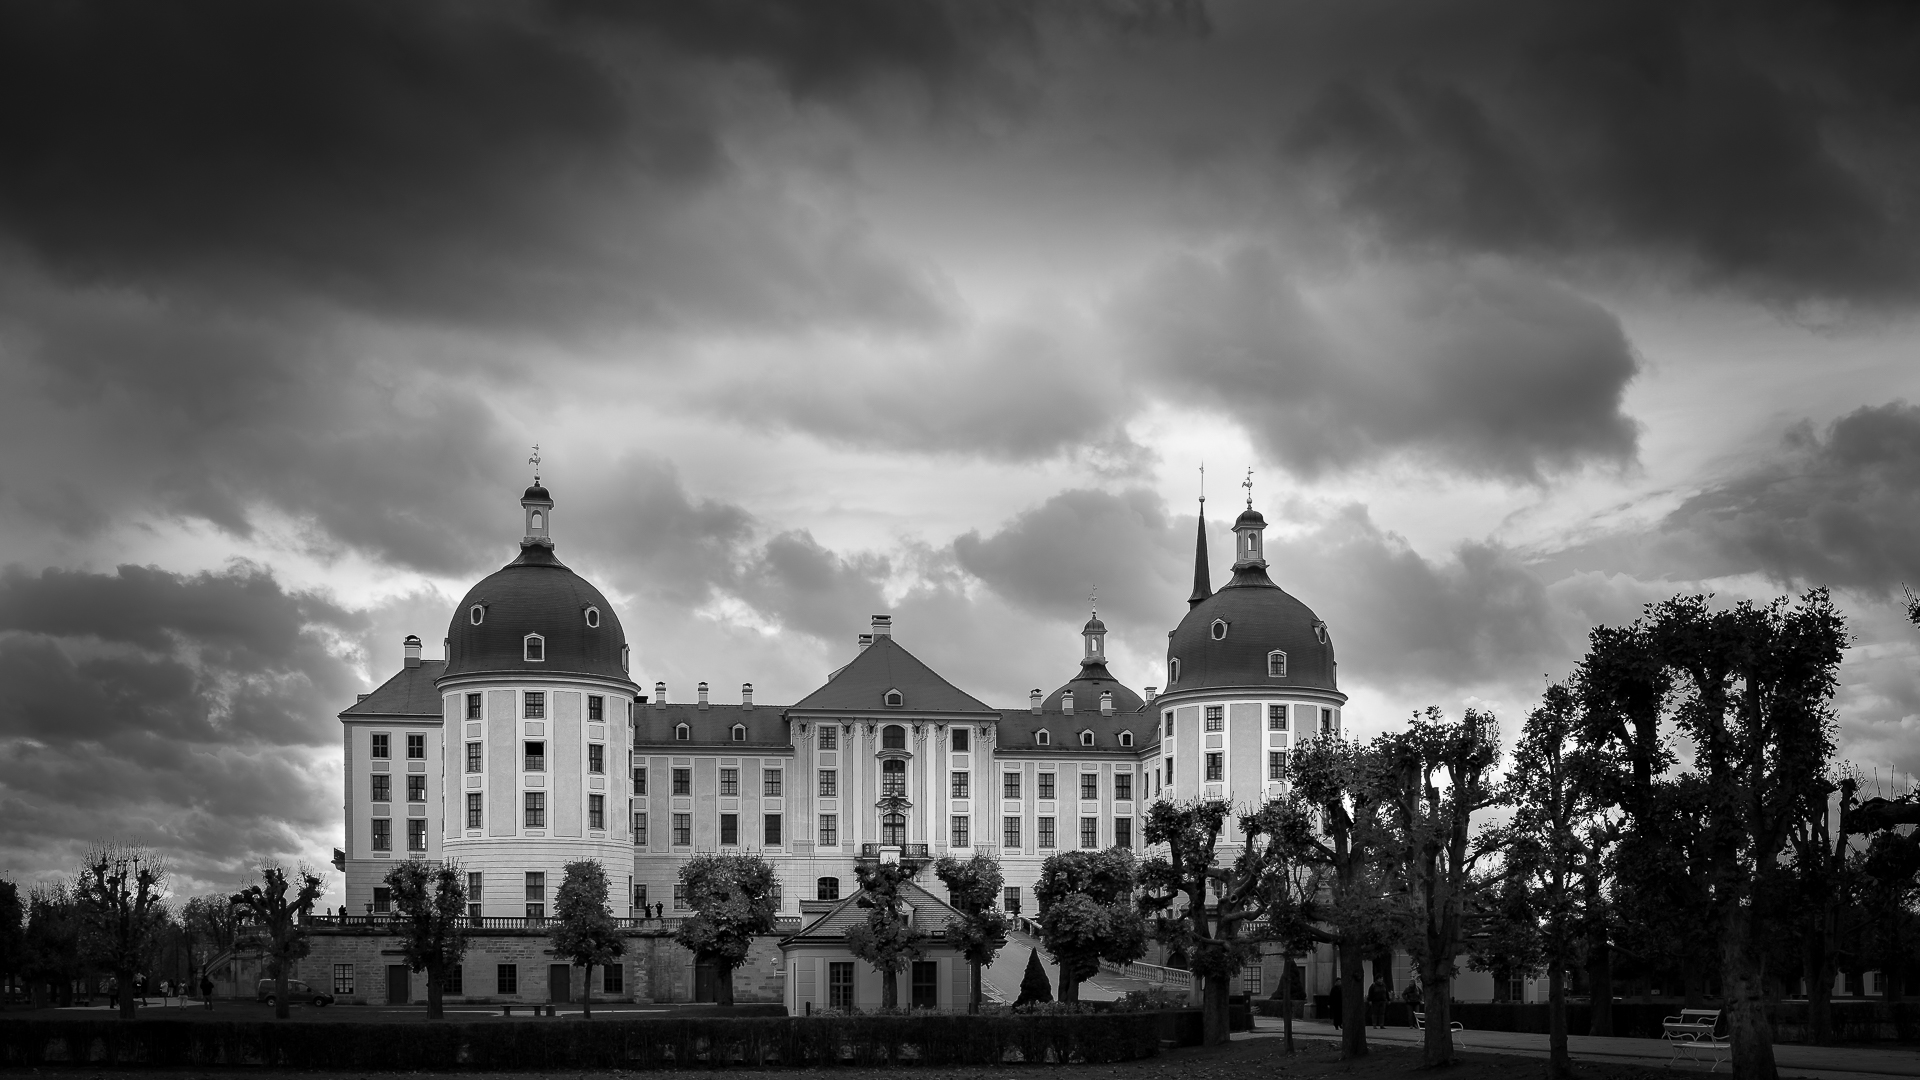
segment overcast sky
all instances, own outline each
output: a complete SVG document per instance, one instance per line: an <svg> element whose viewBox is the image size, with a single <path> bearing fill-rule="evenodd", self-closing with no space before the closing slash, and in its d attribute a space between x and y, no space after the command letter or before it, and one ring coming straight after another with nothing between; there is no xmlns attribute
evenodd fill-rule
<svg viewBox="0 0 1920 1080"><path fill-rule="evenodd" d="M1166 633L1186 610L1199 470L1206 463L1217 583L1249 466L1277 580L1330 624L1355 732L1374 734L1424 706L1494 708L1510 736L1547 679L1566 675L1591 629L1682 590L1758 598L1829 584L1857 635L1841 676L1842 755L1870 770L1920 772L1920 637L1899 614L1902 584L1920 585L1920 108L1920 28L1910 5L1407 3L872 0L439 4L140 0L0 6L0 563L0 875L35 881L69 870L87 840L125 836L173 854L183 895L231 886L263 855L325 863L341 834L338 712L397 668L407 632L437 653L455 600L515 552L530 444L541 445L559 555L615 599L641 683L792 702L847 660L870 613L892 611L897 639L969 692L1004 706L1070 678L1094 585L1121 679L1160 684Z"/></svg>

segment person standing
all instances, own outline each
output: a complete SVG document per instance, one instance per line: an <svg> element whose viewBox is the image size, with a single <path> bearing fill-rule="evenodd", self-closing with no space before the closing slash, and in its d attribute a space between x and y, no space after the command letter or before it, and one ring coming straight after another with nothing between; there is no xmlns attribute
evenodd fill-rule
<svg viewBox="0 0 1920 1080"><path fill-rule="evenodd" d="M118 1011L119 1003L120 988L116 977L110 977L108 981L108 993L110 1001L110 1008L115 1011Z"/></svg>
<svg viewBox="0 0 1920 1080"><path fill-rule="evenodd" d="M200 982L200 990L204 1000L204 1009L210 1012L213 1008L213 998L214 985L208 973L203 972Z"/></svg>
<svg viewBox="0 0 1920 1080"><path fill-rule="evenodd" d="M1404 992L1403 996L1409 1008L1408 1022L1410 1026L1415 1026L1414 1013L1423 1011L1423 996L1417 977L1410 980Z"/></svg>
<svg viewBox="0 0 1920 1080"><path fill-rule="evenodd" d="M1384 1028L1386 1008L1390 995L1385 976L1377 976L1368 991L1367 997L1369 1020L1373 1026Z"/></svg>
<svg viewBox="0 0 1920 1080"><path fill-rule="evenodd" d="M143 1007L147 1005L146 994L147 978L143 973L139 973L134 976L134 991L140 999L140 1003Z"/></svg>
<svg viewBox="0 0 1920 1080"><path fill-rule="evenodd" d="M1342 983L1336 978L1329 995L1329 1007L1333 1024L1336 1029L1341 1029L1343 1024L1343 990Z"/></svg>

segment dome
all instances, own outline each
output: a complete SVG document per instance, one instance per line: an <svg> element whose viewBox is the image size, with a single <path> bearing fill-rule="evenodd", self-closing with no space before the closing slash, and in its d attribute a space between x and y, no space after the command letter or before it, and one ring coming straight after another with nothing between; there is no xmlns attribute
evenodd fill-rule
<svg viewBox="0 0 1920 1080"><path fill-rule="evenodd" d="M625 641L623 629L609 602L599 590L561 563L545 544L524 544L519 557L475 585L456 608L449 626L446 676L481 673L585 674L630 681L622 663ZM527 660L524 646L529 633L542 636L543 660ZM481 622L475 626L472 613L476 605L482 606Z"/></svg>
<svg viewBox="0 0 1920 1080"><path fill-rule="evenodd" d="M1248 526L1265 526L1264 518L1259 512L1249 507L1236 519L1233 528L1237 529Z"/></svg>
<svg viewBox="0 0 1920 1080"><path fill-rule="evenodd" d="M522 502L537 501L553 502L548 489L536 482L525 491L522 497Z"/></svg>
<svg viewBox="0 0 1920 1080"><path fill-rule="evenodd" d="M1103 622L1098 619L1096 615L1089 620L1083 628L1082 634L1095 633L1104 633L1108 631Z"/></svg>
<svg viewBox="0 0 1920 1080"><path fill-rule="evenodd" d="M1112 693L1115 714L1138 712L1144 705L1143 698L1110 675L1104 664L1083 664L1081 671L1073 680L1058 688L1042 701L1042 713L1062 713L1062 697L1070 691L1075 695L1075 716L1099 715L1101 692Z"/></svg>
<svg viewBox="0 0 1920 1080"><path fill-rule="evenodd" d="M1172 677L1170 664L1168 692L1223 687L1248 687L1337 690L1334 650L1324 625L1306 605L1271 582L1262 566L1243 566L1227 586L1194 604L1169 639L1168 659L1180 661L1178 677ZM1286 676L1269 675L1268 655L1276 650L1286 653ZM1225 622L1225 638L1215 639L1214 623Z"/></svg>

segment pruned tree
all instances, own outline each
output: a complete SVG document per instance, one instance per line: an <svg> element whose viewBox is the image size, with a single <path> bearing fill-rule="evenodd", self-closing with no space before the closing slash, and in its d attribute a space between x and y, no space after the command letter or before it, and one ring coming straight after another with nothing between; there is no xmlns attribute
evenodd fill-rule
<svg viewBox="0 0 1920 1080"><path fill-rule="evenodd" d="M680 868L679 877L694 915L681 921L672 938L693 953L697 962L709 965L716 970L716 1004L734 1005L732 974L745 960L755 937L772 932L778 908L777 881L773 868L763 857L750 854L730 853L695 856Z"/></svg>
<svg viewBox="0 0 1920 1080"><path fill-rule="evenodd" d="M1133 901L1136 871L1134 860L1126 849L1112 848L1103 851L1073 850L1056 853L1044 861L1034 887L1042 943L1060 970L1059 1001L1078 1002L1078 984L1097 973L1100 961L1126 965L1146 954L1146 926L1144 917Z"/></svg>
<svg viewBox="0 0 1920 1080"><path fill-rule="evenodd" d="M848 927L845 934L852 955L875 968L882 976L882 1007L896 1009L898 1002L897 975L906 965L922 956L927 935L912 924L910 910L900 895L901 886L912 878L917 869L900 862L857 866L856 872L861 894L857 903L869 911L865 920Z"/></svg>
<svg viewBox="0 0 1920 1080"><path fill-rule="evenodd" d="M72 887L80 950L85 959L114 975L122 988L120 1018L133 1019L137 999L130 991L155 936L166 923L164 904L168 875L165 860L147 848L106 842L90 849Z"/></svg>
<svg viewBox="0 0 1920 1080"><path fill-rule="evenodd" d="M269 969L275 981L273 1000L276 1018L287 1019L289 1015L288 982L292 967L309 953L311 946L305 921L323 890L323 881L303 863L290 872L282 865L269 862L261 866L262 881L231 895L230 903L236 910L242 923L255 927L264 937Z"/></svg>
<svg viewBox="0 0 1920 1080"><path fill-rule="evenodd" d="M403 952L411 970L427 973L427 1018L443 1019L443 988L446 972L460 963L467 947L467 897L464 876L455 862L428 863L417 858L394 865L383 878L390 891L392 909L398 917Z"/></svg>
<svg viewBox="0 0 1920 1080"><path fill-rule="evenodd" d="M1789 827L1789 865L1791 884L1802 929L1801 966L1807 985L1809 1025L1813 1042L1821 1046L1833 1042L1832 985L1839 970L1843 915L1852 904L1858 881L1851 859L1847 823L1858 793L1856 780L1830 771L1823 783L1805 793Z"/></svg>
<svg viewBox="0 0 1920 1080"><path fill-rule="evenodd" d="M1311 951L1320 938L1318 925L1326 919L1319 901L1325 890L1323 868L1287 857L1300 847L1283 836L1276 839L1282 860L1268 878L1266 888L1268 907L1265 926L1258 938L1278 946L1283 960L1280 983L1273 995L1281 1000L1283 1019L1283 1044L1286 1055L1294 1053L1293 1025L1294 987L1297 956Z"/></svg>
<svg viewBox="0 0 1920 1080"><path fill-rule="evenodd" d="M969 1013L979 1013L982 1002L983 969L991 963L1006 940L1007 919L997 908L1004 882L998 859L986 853L977 853L966 861L943 856L934 866L935 873L948 888L951 905L961 913L962 918L949 921L943 931L947 942L962 953L970 967Z"/></svg>

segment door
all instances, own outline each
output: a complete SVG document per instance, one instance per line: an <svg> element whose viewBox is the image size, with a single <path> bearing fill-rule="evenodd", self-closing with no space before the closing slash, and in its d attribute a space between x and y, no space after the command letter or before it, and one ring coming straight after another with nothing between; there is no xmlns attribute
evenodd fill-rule
<svg viewBox="0 0 1920 1080"><path fill-rule="evenodd" d="M571 966L564 964L551 964L549 968L549 1003L570 1003L570 984Z"/></svg>
<svg viewBox="0 0 1920 1080"><path fill-rule="evenodd" d="M718 971L712 966L704 964L695 964L694 1002L713 1002L717 1000Z"/></svg>
<svg viewBox="0 0 1920 1080"><path fill-rule="evenodd" d="M938 998L938 963L934 961L914 961L911 970L911 1008L937 1009L939 1005Z"/></svg>
<svg viewBox="0 0 1920 1080"><path fill-rule="evenodd" d="M387 1003L393 1005L409 1005L410 970L406 965L388 965L387 970Z"/></svg>

